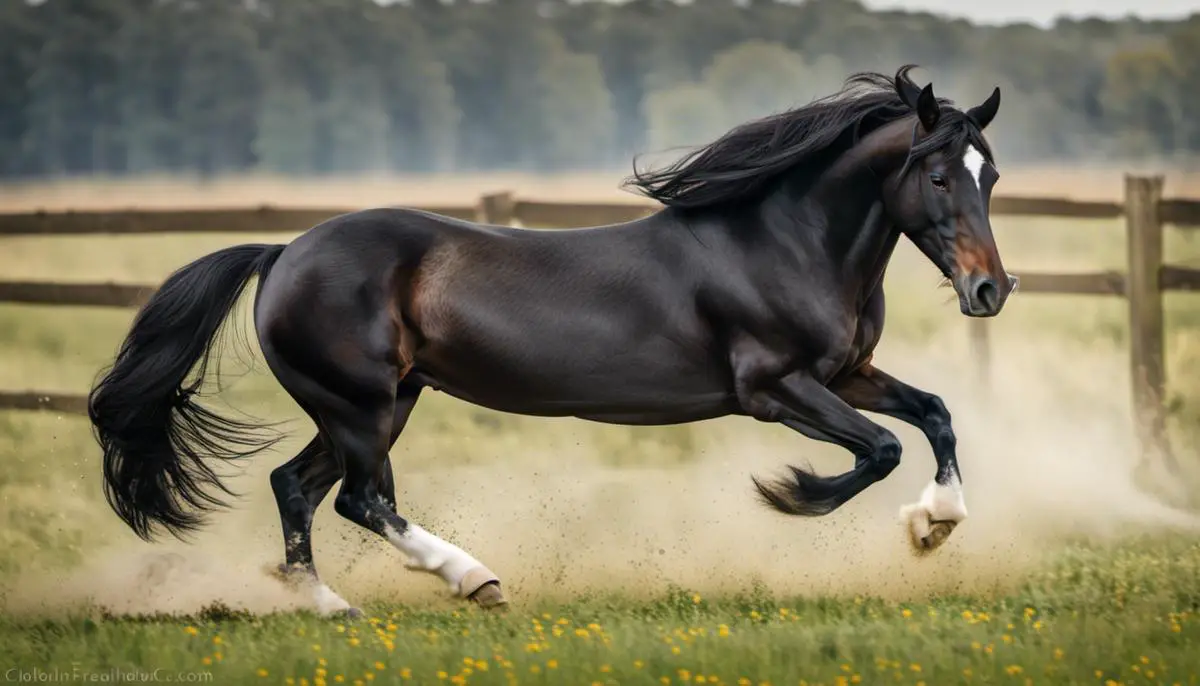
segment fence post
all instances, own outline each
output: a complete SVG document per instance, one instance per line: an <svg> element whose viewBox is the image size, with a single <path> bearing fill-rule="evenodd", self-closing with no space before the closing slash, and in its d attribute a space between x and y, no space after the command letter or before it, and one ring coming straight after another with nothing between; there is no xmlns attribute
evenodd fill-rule
<svg viewBox="0 0 1200 686"><path fill-rule="evenodd" d="M1163 176L1145 177L1125 175L1125 207L1128 265L1126 294L1129 302L1129 325L1133 406L1137 436L1142 450L1138 471L1153 467L1156 460L1171 473L1177 473L1166 435L1163 296L1159 281L1163 260L1163 239L1159 208L1163 186Z"/></svg>
<svg viewBox="0 0 1200 686"><path fill-rule="evenodd" d="M514 217L515 200L511 191L504 191L483 195L480 200L477 211L479 222L496 225L510 225Z"/></svg>

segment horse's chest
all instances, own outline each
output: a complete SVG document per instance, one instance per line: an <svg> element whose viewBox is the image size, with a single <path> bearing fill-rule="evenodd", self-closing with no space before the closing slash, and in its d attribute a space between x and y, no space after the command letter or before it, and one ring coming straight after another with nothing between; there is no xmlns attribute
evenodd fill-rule
<svg viewBox="0 0 1200 686"><path fill-rule="evenodd" d="M882 332L881 322L874 317L864 314L859 317L851 343L845 351L841 372L853 371L870 362Z"/></svg>

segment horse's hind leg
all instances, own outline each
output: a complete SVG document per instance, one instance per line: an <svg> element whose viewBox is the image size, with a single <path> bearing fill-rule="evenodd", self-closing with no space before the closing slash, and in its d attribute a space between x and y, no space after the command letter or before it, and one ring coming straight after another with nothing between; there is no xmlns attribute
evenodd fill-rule
<svg viewBox="0 0 1200 686"><path fill-rule="evenodd" d="M311 533L313 514L334 484L342 477L342 469L319 434L297 456L272 472L271 483L279 508L285 548L285 563L280 566L280 572L288 579L302 578L314 584L314 601L319 612L353 611L350 605L318 579L312 552ZM415 406L420 389L402 386L398 389L389 445L394 444ZM384 465L381 483L381 495L392 511L396 510L395 488L389 458Z"/></svg>
<svg viewBox="0 0 1200 686"><path fill-rule="evenodd" d="M333 485L341 476L341 470L324 444L321 437L317 436L291 460L273 471L270 478L280 514L285 550L285 563L280 570L288 580L300 580L311 586L316 609L323 614L351 610L349 604L320 581L314 564L311 543L312 514Z"/></svg>
<svg viewBox="0 0 1200 686"><path fill-rule="evenodd" d="M339 514L387 539L410 560L407 568L436 574L460 597L468 598L487 608L505 603L499 588L499 579L476 559L457 546L441 539L401 517L389 504L386 491L390 475L384 475L393 422L393 408L396 403L409 401L403 394L394 399L379 397L366 401L361 394L356 402L331 405L321 415L321 422L344 467L344 477L334 504Z"/></svg>

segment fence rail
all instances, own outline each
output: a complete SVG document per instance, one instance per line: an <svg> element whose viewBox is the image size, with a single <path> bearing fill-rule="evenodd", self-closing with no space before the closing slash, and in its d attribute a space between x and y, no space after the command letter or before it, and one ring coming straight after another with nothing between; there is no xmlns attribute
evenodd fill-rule
<svg viewBox="0 0 1200 686"><path fill-rule="evenodd" d="M1200 200L1161 198L1162 178L1127 176L1124 202L1092 202L1040 197L995 197L989 207L993 215L1107 219L1125 217L1128 253L1127 270L1086 273L1017 272L1022 293L1119 296L1129 300L1133 395L1139 436L1147 450L1173 464L1165 433L1162 294L1166 291L1200 291L1200 270L1163 263L1162 232L1166 223L1188 231L1200 228ZM298 233L351 209L294 209L259 207L247 209L83 212L0 214L0 236L59 236L97 234L240 233L259 234ZM425 207L423 211L494 224L544 228L602 226L646 217L660 207L649 203L568 203L521 200L506 192L483 195L475 205ZM156 285L103 283L0 282L0 302L40 305L83 306L128 308L140 306L156 290ZM86 413L86 397L69 394L0 391L0 409L49 410L67 413ZM987 366L990 355L987 321L972 319L970 330L976 358Z"/></svg>

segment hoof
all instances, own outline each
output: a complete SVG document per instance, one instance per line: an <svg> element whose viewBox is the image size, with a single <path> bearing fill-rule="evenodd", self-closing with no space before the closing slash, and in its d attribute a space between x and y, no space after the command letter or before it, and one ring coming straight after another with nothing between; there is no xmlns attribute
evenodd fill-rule
<svg viewBox="0 0 1200 686"><path fill-rule="evenodd" d="M295 587L311 580L312 576L310 572L302 567L296 566L291 566L281 563L274 567L269 567L265 570L268 575L283 584L290 587Z"/></svg>
<svg viewBox="0 0 1200 686"><path fill-rule="evenodd" d="M353 621L361 620L365 618L365 613L357 607L349 607L342 610L332 613L330 617L342 618L346 620Z"/></svg>
<svg viewBox="0 0 1200 686"><path fill-rule="evenodd" d="M913 553L919 556L928 555L938 548L946 541L957 525L957 522L950 520L933 521L929 512L919 505L910 505L902 509L900 514L901 518L905 522L910 543Z"/></svg>
<svg viewBox="0 0 1200 686"><path fill-rule="evenodd" d="M922 546L931 551L941 546L950 535L958 523L951 521L938 521L936 522L931 522L930 533L921 539Z"/></svg>
<svg viewBox="0 0 1200 686"><path fill-rule="evenodd" d="M499 609L504 607L507 603L500 586L500 582L497 576L485 567L479 566L468 571L461 580L459 592L460 596L475 603L485 609Z"/></svg>
<svg viewBox="0 0 1200 686"><path fill-rule="evenodd" d="M482 609L496 611L505 611L509 608L507 600L504 596L498 581L492 581L487 583L468 596L467 599L475 603Z"/></svg>

